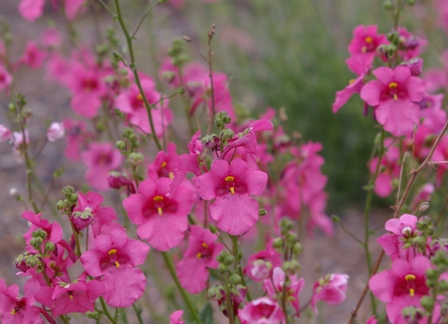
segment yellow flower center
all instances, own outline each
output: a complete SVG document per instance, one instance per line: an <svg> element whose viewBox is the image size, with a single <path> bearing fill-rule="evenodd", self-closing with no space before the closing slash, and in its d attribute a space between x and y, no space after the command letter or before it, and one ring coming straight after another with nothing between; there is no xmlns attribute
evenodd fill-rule
<svg viewBox="0 0 448 324"><path fill-rule="evenodd" d="M405 276L405 280L407 281L411 281L412 279L412 281L416 279L416 276L412 274L408 274Z"/></svg>
<svg viewBox="0 0 448 324"><path fill-rule="evenodd" d="M118 267L119 269L120 265L118 261L116 261L114 262L114 263L117 269Z"/></svg>
<svg viewBox="0 0 448 324"><path fill-rule="evenodd" d="M232 176L227 176L226 178L225 176L225 181L228 182L234 181L235 178Z"/></svg>
<svg viewBox="0 0 448 324"><path fill-rule="evenodd" d="M108 253L109 256L114 255L118 252L117 251L116 249L111 249Z"/></svg>
<svg viewBox="0 0 448 324"><path fill-rule="evenodd" d="M163 201L164 197L159 195L158 195L154 197L153 200L154 201L156 202Z"/></svg>
<svg viewBox="0 0 448 324"><path fill-rule="evenodd" d="M203 241L202 245L204 248L208 248L208 245L204 242Z"/></svg>
<svg viewBox="0 0 448 324"><path fill-rule="evenodd" d="M162 162L160 166L161 168L165 168L167 164L167 162L165 161L163 162Z"/></svg>
<svg viewBox="0 0 448 324"><path fill-rule="evenodd" d="M373 38L369 36L365 37L365 41L368 45L369 44L373 42Z"/></svg>
<svg viewBox="0 0 448 324"><path fill-rule="evenodd" d="M398 87L398 84L396 82L392 82L389 84L389 88L392 89L394 89Z"/></svg>
<svg viewBox="0 0 448 324"><path fill-rule="evenodd" d="M196 256L198 259L202 258L202 253L198 252Z"/></svg>

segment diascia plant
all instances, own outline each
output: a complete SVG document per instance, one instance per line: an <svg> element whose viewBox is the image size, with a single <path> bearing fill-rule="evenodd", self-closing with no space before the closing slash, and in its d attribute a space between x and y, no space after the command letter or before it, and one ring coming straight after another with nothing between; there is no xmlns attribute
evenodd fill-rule
<svg viewBox="0 0 448 324"><path fill-rule="evenodd" d="M306 233L312 234L316 228L330 237L334 232L333 222L325 212L327 178L322 172L322 144L287 134L284 114L271 108L252 118L236 107L229 89L230 77L214 69L216 46L215 24L204 35L205 53L188 37L174 40L169 48L160 52L160 67L137 59L142 24L153 11L181 7L184 1L158 1L147 6L136 23L124 13L124 1L34 1L22 0L18 7L21 16L30 22L45 18L44 7L64 14L71 35L69 51L63 34L57 29L46 30L41 39L28 42L19 58L12 53L13 40L7 26L2 27L0 50L0 89L8 104L0 129L0 141L9 143L25 175L24 193L11 188L11 196L23 204L22 217L29 225L23 234L24 250L15 260L18 276L22 277L23 287L0 280L0 318L2 323L62 323L93 321L100 323L295 323L326 314L321 305L336 305L345 301L350 277L335 270L315 280L303 277L299 261ZM371 113L381 129L366 169L371 175L367 190L364 239L348 232L364 249L369 279L348 320L353 322L369 289L371 301L369 323L443 323L447 308L448 271L447 242L437 234L447 209L447 198L436 220L421 214L427 210L432 196L446 195L448 146L446 114L442 107L442 94L430 93L443 84L438 70L422 79L422 60L418 56L426 42L397 24L407 2L398 0L384 3L395 19L389 34L381 34L377 25L355 27L346 64L358 77L337 94L332 111L337 112L356 92L364 102L364 114ZM32 103L21 90L19 74L30 69L42 70L59 90L69 94L63 108L64 117L36 127ZM384 250L374 264L369 245L369 216L374 192L381 197L397 195L393 216L384 224L387 232L376 240ZM77 19L91 17L100 12L109 15L114 27L103 33L100 28L94 49L76 37ZM39 176L41 156L49 146L61 144L65 137L65 148L59 152L68 160L57 166L50 182ZM83 165L84 179L64 174L63 166ZM187 60L187 53L191 44L205 62ZM391 267L378 271L384 253L391 258ZM147 65L158 69L158 73L147 73ZM332 218L346 230L339 217ZM437 166L437 171L425 170L429 166ZM206 7L216 1L203 1Z"/></svg>

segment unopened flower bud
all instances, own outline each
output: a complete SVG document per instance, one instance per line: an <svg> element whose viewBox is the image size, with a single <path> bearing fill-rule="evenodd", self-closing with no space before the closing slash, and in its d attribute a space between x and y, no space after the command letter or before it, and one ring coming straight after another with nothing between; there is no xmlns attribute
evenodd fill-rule
<svg viewBox="0 0 448 324"><path fill-rule="evenodd" d="M62 210L66 209L67 205L67 201L65 200L59 200L56 205L56 208L61 211Z"/></svg>
<svg viewBox="0 0 448 324"><path fill-rule="evenodd" d="M386 10L393 10L394 6L391 0L385 0L383 4L383 8Z"/></svg>
<svg viewBox="0 0 448 324"><path fill-rule="evenodd" d="M267 215L267 211L264 209L260 209L259 212L259 216L263 216Z"/></svg>
<svg viewBox="0 0 448 324"><path fill-rule="evenodd" d="M68 198L67 197L68 201L74 204L76 204L78 200L78 195L76 194L71 194Z"/></svg>
<svg viewBox="0 0 448 324"><path fill-rule="evenodd" d="M43 239L40 237L33 237L30 241L30 245L38 251L41 246L43 242Z"/></svg>
<svg viewBox="0 0 448 324"><path fill-rule="evenodd" d="M178 94L184 94L185 92L185 88L181 87L182 88L178 88L177 91Z"/></svg>
<svg viewBox="0 0 448 324"><path fill-rule="evenodd" d="M409 6L410 5L411 6L415 4L415 0L407 0Z"/></svg>
<svg viewBox="0 0 448 324"><path fill-rule="evenodd" d="M303 249L302 244L301 246L300 242L297 242L293 247L293 253L296 255L298 255L302 253Z"/></svg>
<svg viewBox="0 0 448 324"><path fill-rule="evenodd" d="M142 153L138 153L134 152L130 154L128 160L129 158L129 162L133 165L136 166L142 163L142 162L144 158Z"/></svg>
<svg viewBox="0 0 448 324"><path fill-rule="evenodd" d="M71 194L75 192L75 189L71 186L66 186L64 187L63 187L61 191L62 191L62 194L66 197L67 197Z"/></svg>
<svg viewBox="0 0 448 324"><path fill-rule="evenodd" d="M53 252L55 249L55 244L51 242L46 242L45 247L45 252Z"/></svg>
<svg viewBox="0 0 448 324"><path fill-rule="evenodd" d="M284 245L283 239L279 237L278 237L273 240L273 245L272 243L273 248L278 249L283 248L283 243Z"/></svg>
<svg viewBox="0 0 448 324"><path fill-rule="evenodd" d="M115 144L117 149L121 151L125 150L126 148L126 143L124 141L120 140L115 143L117 144Z"/></svg>
<svg viewBox="0 0 448 324"><path fill-rule="evenodd" d="M122 111L120 109L116 108L115 107L114 112L117 117L123 117L124 115Z"/></svg>
<svg viewBox="0 0 448 324"><path fill-rule="evenodd" d="M420 299L420 303L423 308L428 312L432 312L433 310L434 305L434 301L432 297L430 296L424 296Z"/></svg>
<svg viewBox="0 0 448 324"><path fill-rule="evenodd" d="M241 283L241 277L237 274L233 273L235 274L230 275L229 280L230 283L234 285Z"/></svg>
<svg viewBox="0 0 448 324"><path fill-rule="evenodd" d="M338 216L333 214L332 216L331 214L331 218L334 223L339 224L341 222L339 217Z"/></svg>
<svg viewBox="0 0 448 324"><path fill-rule="evenodd" d="M223 273L227 271L228 269L228 267L224 264L221 263L220 265L219 263L218 270Z"/></svg>
<svg viewBox="0 0 448 324"><path fill-rule="evenodd" d="M422 212L428 209L430 206L429 202L423 202L423 204L422 202L418 208L418 211Z"/></svg>

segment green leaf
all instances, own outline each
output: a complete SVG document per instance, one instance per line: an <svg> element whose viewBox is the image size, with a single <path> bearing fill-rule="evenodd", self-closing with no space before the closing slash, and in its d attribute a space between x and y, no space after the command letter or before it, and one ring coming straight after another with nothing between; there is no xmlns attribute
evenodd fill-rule
<svg viewBox="0 0 448 324"><path fill-rule="evenodd" d="M213 311L212 307L210 303L207 303L202 309L199 314L199 319L200 317L201 324L212 324L213 322Z"/></svg>

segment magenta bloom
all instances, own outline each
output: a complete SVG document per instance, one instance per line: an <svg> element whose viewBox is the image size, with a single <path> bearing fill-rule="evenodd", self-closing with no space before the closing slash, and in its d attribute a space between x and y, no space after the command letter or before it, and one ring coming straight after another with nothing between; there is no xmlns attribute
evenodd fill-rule
<svg viewBox="0 0 448 324"><path fill-rule="evenodd" d="M280 267L282 262L280 254L271 248L266 249L268 250L264 250L252 255L248 258L247 265L244 269L244 273L248 276L255 281L262 281L271 277L274 268Z"/></svg>
<svg viewBox="0 0 448 324"><path fill-rule="evenodd" d="M125 113L130 123L137 125L140 129L146 133L151 133L149 121L143 98L136 84L132 84L131 87L123 91L115 100L115 106L123 112ZM156 91L154 82L150 77L145 77L140 81L145 95L150 105L154 105L151 111L155 130L157 136L161 137L173 118L171 110L168 107L168 99L161 101L160 100L163 96L162 94Z"/></svg>
<svg viewBox="0 0 448 324"><path fill-rule="evenodd" d="M284 272L280 267L276 267L273 272L272 279L264 279L264 288L267 292L269 297L275 300L280 300L285 292L288 302L289 300L297 313L300 309L299 297L298 296L303 288L306 281L303 278L297 279L296 275L289 275L289 283L290 284L286 285L286 276ZM301 315L297 314L299 316Z"/></svg>
<svg viewBox="0 0 448 324"><path fill-rule="evenodd" d="M183 315L183 310L177 310L172 313L170 317L170 323L168 324L184 324L184 322L181 318Z"/></svg>
<svg viewBox="0 0 448 324"><path fill-rule="evenodd" d="M284 323L285 317L279 305L274 301L266 297L262 297L248 303L243 309L238 312L238 316L242 324L277 324Z"/></svg>
<svg viewBox="0 0 448 324"><path fill-rule="evenodd" d="M114 307L129 307L142 296L146 285L146 278L142 271L135 267L144 263L149 250L149 246L137 240L129 239L126 233L121 230L113 230L110 235L100 235L95 238L95 247L90 249L81 255L81 262L89 275L99 279L105 286L105 291L103 296L107 304Z"/></svg>
<svg viewBox="0 0 448 324"><path fill-rule="evenodd" d="M210 172L204 174L198 177L196 183L198 190L198 194L205 200L210 200L215 199L214 203L210 206L210 217L217 222L218 228L232 235L240 235L245 233L257 222L259 214L259 207L258 202L250 195L261 195L266 186L267 180L267 174L261 171L249 169L247 163L238 158L231 161L230 166L226 160L217 160L212 163Z"/></svg>
<svg viewBox="0 0 448 324"><path fill-rule="evenodd" d="M383 197L387 197L392 193L393 189L393 180L398 178L400 174L400 167L399 163L400 159L400 152L397 146L392 146L393 142L392 138L388 138L385 142L385 146L389 148L384 154L380 163L380 171L375 181L374 191L378 196ZM378 161L378 157L374 157L369 163L369 167L371 174L375 173Z"/></svg>
<svg viewBox="0 0 448 324"><path fill-rule="evenodd" d="M403 245L413 238L420 235L420 233L417 229L417 217L410 214L404 214L398 219L394 218L387 221L384 228L389 232L378 238L377 241L382 247L387 255L389 255L394 262L397 259L411 259L418 253L413 247L405 249Z"/></svg>
<svg viewBox="0 0 448 324"><path fill-rule="evenodd" d="M22 17L31 22L35 20L41 16L42 15L45 2L45 0L22 0L19 5L19 12Z"/></svg>
<svg viewBox="0 0 448 324"><path fill-rule="evenodd" d="M46 286L41 287L39 291L35 295L36 300L46 306L50 307L52 311L52 315L56 317L64 314L75 313L84 313L90 311L94 311L95 301L98 297L104 293L105 289L104 284L96 280L92 280L86 283L84 278L71 283L67 283L59 282L52 287Z"/></svg>
<svg viewBox="0 0 448 324"><path fill-rule="evenodd" d="M4 66L3 66L0 61L0 91L6 89L8 89L13 80L13 78L11 75Z"/></svg>
<svg viewBox="0 0 448 324"><path fill-rule="evenodd" d="M376 25L372 25L366 26L360 25L355 28L353 32L353 38L348 47L349 54L355 55L360 54L366 56L371 64L376 54L376 52L378 47L383 44L387 43L386 35L378 34Z"/></svg>
<svg viewBox="0 0 448 324"><path fill-rule="evenodd" d="M224 248L222 244L213 242L217 239L217 236L209 231L197 226L192 226L190 235L188 241L188 247L183 255L183 259L175 266L178 274L179 279L183 287L188 291L192 293L198 293L206 288L206 283L209 276L208 268L216 269L218 265L216 258L223 248Z"/></svg>
<svg viewBox="0 0 448 324"><path fill-rule="evenodd" d="M91 143L88 151L82 152L81 157L82 160L87 167L86 180L90 185L96 189L104 191L109 190L108 176L110 171L118 169L120 167L123 157L119 151L110 143Z"/></svg>
<svg viewBox="0 0 448 324"><path fill-rule="evenodd" d="M317 313L316 303L321 300L325 301L328 305L336 305L342 302L346 299L347 284L349 279L348 275L342 274L334 273L326 276L315 283L313 287L313 295L311 303L313 310Z"/></svg>
<svg viewBox="0 0 448 324"><path fill-rule="evenodd" d="M166 251L178 245L184 237L184 233L188 226L188 220L187 216L191 209L196 196L194 192L191 188L180 185L172 191L170 178L162 178L156 181L148 179L141 182L138 189L138 193L132 195L124 200L123 204L132 223L138 225L137 232L140 238L146 239L151 246L160 251Z"/></svg>
<svg viewBox="0 0 448 324"><path fill-rule="evenodd" d="M369 282L369 286L373 294L381 301L386 303L386 312L389 319L392 323L401 324L409 323L403 317L401 313L403 308L413 306L420 307L420 298L429 294L429 289L426 284L426 272L431 266L429 259L422 256L417 256L409 261L398 259L393 262L392 268L374 275Z"/></svg>
<svg viewBox="0 0 448 324"><path fill-rule="evenodd" d="M8 324L19 324L23 323L30 324L43 324L44 322L40 316L41 313L46 313L41 309L35 306L34 305L34 298L30 296L26 296L22 298L18 298L19 290L18 285L11 285L7 287L3 279L0 279L0 315L1 323Z"/></svg>
<svg viewBox="0 0 448 324"><path fill-rule="evenodd" d="M41 67L45 58L46 54L45 52L40 50L36 44L36 43L32 41L28 43L24 54L19 61L19 63L27 65L31 68L37 69Z"/></svg>
<svg viewBox="0 0 448 324"><path fill-rule="evenodd" d="M381 67L373 71L377 79L371 81L364 86L361 91L361 97L366 103L375 108L375 114L376 118L381 125L394 136L399 136L409 134L413 129L414 125L418 124L420 120L420 110L418 104L422 99L425 93L425 88L422 80L412 75L408 66L399 66L394 69L385 67Z"/></svg>

